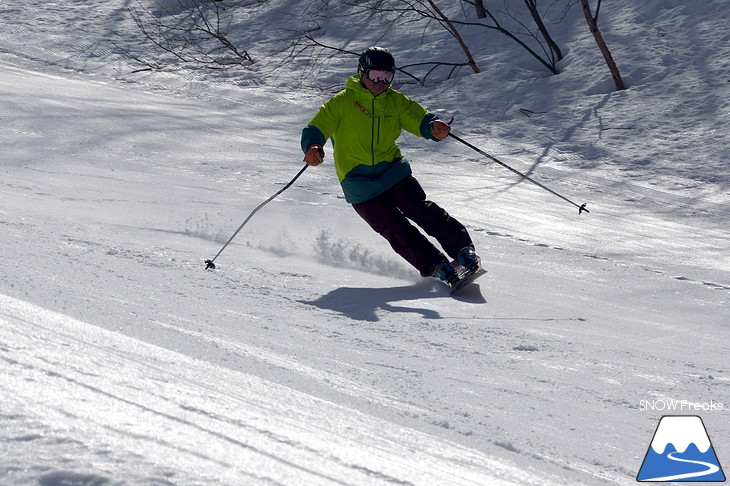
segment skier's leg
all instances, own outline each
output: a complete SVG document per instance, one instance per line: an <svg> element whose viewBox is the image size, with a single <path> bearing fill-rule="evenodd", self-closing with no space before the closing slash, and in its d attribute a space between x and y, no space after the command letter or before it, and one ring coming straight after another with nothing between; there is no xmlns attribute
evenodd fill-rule
<svg viewBox="0 0 730 486"><path fill-rule="evenodd" d="M473 247L473 243L466 229L459 221L452 217L443 209L435 203L426 199L426 194L416 179L411 176L398 183L389 191L403 214L422 228L439 242L445 251L452 259L456 259L458 252L465 247Z"/></svg>
<svg viewBox="0 0 730 486"><path fill-rule="evenodd" d="M447 259L416 227L415 228L395 205L389 194L385 193L365 202L353 204L354 208L363 219L377 232L387 239L393 249L419 271L422 276L426 277L432 275L437 265Z"/></svg>

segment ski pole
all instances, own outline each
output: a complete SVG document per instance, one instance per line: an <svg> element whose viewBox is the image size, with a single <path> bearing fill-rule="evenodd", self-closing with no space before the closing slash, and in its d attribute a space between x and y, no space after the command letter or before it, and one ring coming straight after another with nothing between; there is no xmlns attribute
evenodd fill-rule
<svg viewBox="0 0 730 486"><path fill-rule="evenodd" d="M253 216L257 212L263 207L291 186L301 175L307 168L309 164L305 164L304 166L285 186L254 209L243 222L218 252L212 259L205 260L207 270L216 268L214 262L218 257L237 235Z"/></svg>
<svg viewBox="0 0 730 486"><path fill-rule="evenodd" d="M467 146L516 174L540 187L577 207L580 215L583 212L589 213L590 211L586 207L587 202L580 205L574 202L553 190L538 182L521 172L515 169L475 146L450 132L449 136L457 140Z"/></svg>

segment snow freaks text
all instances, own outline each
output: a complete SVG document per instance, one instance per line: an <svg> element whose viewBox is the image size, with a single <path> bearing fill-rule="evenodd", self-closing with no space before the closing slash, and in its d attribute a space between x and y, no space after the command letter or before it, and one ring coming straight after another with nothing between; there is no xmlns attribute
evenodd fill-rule
<svg viewBox="0 0 730 486"><path fill-rule="evenodd" d="M711 400L708 402L698 402L685 400L669 399L661 398L663 399L640 400L640 410L643 411L689 412L713 412L726 410L728 408L722 403Z"/></svg>

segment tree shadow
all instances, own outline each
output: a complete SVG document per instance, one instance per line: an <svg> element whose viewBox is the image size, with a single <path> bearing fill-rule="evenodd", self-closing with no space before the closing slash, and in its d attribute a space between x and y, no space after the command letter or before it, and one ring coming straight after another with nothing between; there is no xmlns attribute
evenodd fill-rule
<svg viewBox="0 0 730 486"><path fill-rule="evenodd" d="M394 313L413 313L418 314L427 319L442 319L441 313L432 308L419 307L418 303L426 299L432 299L449 298L448 290L439 284L420 284L386 288L365 288L343 287L335 289L313 301L299 301L322 309L334 311L352 319L373 322L379 321L378 310L386 311ZM486 301L479 291L477 285L472 285L458 296L457 300L474 303L485 303ZM410 301L406 304L398 305L394 303Z"/></svg>

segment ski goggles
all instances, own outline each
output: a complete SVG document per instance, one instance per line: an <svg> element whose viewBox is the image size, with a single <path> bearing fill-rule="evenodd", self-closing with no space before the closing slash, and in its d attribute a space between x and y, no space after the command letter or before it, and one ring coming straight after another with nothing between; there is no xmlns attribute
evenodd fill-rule
<svg viewBox="0 0 730 486"><path fill-rule="evenodd" d="M367 76L370 81L377 83L389 84L392 82L394 75L393 71L371 69L367 71Z"/></svg>

